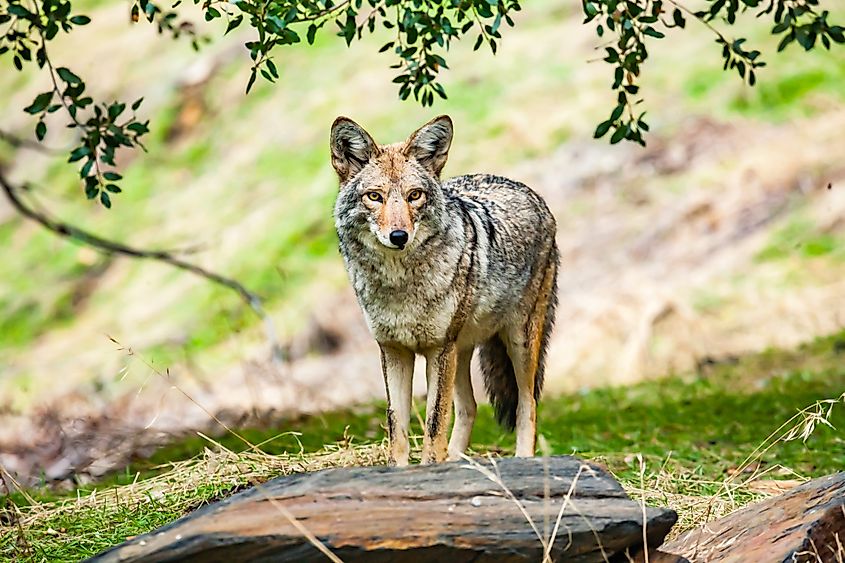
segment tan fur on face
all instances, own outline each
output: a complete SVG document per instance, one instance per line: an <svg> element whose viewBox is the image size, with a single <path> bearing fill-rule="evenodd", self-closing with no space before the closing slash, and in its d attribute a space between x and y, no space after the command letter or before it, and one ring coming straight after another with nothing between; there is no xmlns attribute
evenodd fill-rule
<svg viewBox="0 0 845 563"><path fill-rule="evenodd" d="M409 166L409 159L405 153L406 143L380 146L378 154L371 162L377 166L367 169L369 185L364 193L363 201L368 210L374 215L376 225L384 237L388 237L392 231L402 230L413 236L418 215L425 204L426 198L425 194L413 201L409 201L410 194L421 187L413 168ZM382 201L371 201L365 194L372 191L379 193L382 197Z"/></svg>
<svg viewBox="0 0 845 563"><path fill-rule="evenodd" d="M413 219L410 206L398 189L392 189L389 194L387 200L383 206L378 221L379 227L386 235L395 230L401 230L411 233L413 230Z"/></svg>
<svg viewBox="0 0 845 563"><path fill-rule="evenodd" d="M397 182L403 175L408 164L408 156L404 153L405 147L405 143L397 143L389 145L384 145L379 147L379 155L373 161L381 172L392 182Z"/></svg>

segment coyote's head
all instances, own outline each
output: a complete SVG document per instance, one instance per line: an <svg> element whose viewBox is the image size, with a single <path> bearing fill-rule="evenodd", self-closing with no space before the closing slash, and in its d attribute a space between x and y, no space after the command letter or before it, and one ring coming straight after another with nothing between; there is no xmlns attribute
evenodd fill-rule
<svg viewBox="0 0 845 563"><path fill-rule="evenodd" d="M364 129L348 118L340 117L335 120L331 132L331 151L332 163L340 179L340 191L335 211L338 229L348 231L369 246L400 251L413 248L414 242L423 240L429 235L426 231L437 227L441 220L444 208L444 197L439 178L442 169L446 162L453 132L452 121L448 116L439 116L421 127L404 142L379 146Z"/></svg>

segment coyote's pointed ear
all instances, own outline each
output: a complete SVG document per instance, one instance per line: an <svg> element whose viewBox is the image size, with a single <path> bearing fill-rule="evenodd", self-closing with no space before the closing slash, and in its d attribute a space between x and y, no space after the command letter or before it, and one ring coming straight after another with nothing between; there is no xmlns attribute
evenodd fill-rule
<svg viewBox="0 0 845 563"><path fill-rule="evenodd" d="M377 152L378 148L372 138L363 128L353 121L345 117L338 117L332 125L330 143L332 164L338 175L341 183L345 183L364 167L367 163Z"/></svg>
<svg viewBox="0 0 845 563"><path fill-rule="evenodd" d="M453 124L451 118L445 114L428 122L411 135L406 143L405 153L409 156L413 156L417 161L431 172L435 177L439 176L446 162L453 135Z"/></svg>

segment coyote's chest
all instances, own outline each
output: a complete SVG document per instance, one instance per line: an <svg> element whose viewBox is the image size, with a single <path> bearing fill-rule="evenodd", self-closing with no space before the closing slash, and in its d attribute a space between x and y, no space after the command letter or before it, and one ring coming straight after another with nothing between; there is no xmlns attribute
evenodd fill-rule
<svg viewBox="0 0 845 563"><path fill-rule="evenodd" d="M429 269L424 276L413 270L403 271L385 271L351 266L352 281L370 331L378 342L397 344L419 352L442 345L446 340L456 339L460 347L469 347L489 337L500 323L493 312L483 305L485 301L478 293L478 287L471 287L460 269L443 262L438 267Z"/></svg>
<svg viewBox="0 0 845 563"><path fill-rule="evenodd" d="M370 278L356 280L356 290L370 330L377 341L385 343L396 343L411 349L421 349L442 344L446 337L454 318L458 300L451 287L433 288L424 283L404 283L392 284Z"/></svg>
<svg viewBox="0 0 845 563"><path fill-rule="evenodd" d="M396 343L413 350L419 350L442 344L446 338L453 317L454 305L447 300L441 300L435 305L428 305L416 299L396 296L395 298L378 299L367 303L363 307L367 323L375 339L384 343Z"/></svg>
<svg viewBox="0 0 845 563"><path fill-rule="evenodd" d="M411 349L418 350L442 344L449 333L459 308L462 281L453 261L441 256L441 260L429 262L424 265L383 262L374 263L350 261L349 268L354 288L371 332L376 340L383 343L395 343Z"/></svg>

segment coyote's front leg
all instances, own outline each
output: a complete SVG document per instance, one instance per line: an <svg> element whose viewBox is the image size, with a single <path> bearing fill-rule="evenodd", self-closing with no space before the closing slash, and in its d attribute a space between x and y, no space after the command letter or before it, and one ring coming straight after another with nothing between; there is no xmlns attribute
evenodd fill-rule
<svg viewBox="0 0 845 563"><path fill-rule="evenodd" d="M388 405L387 410L387 419L389 446L389 465L408 466L409 456L409 440L408 435L410 419L414 357L413 352L403 348L380 345L382 369L385 381Z"/></svg>
<svg viewBox="0 0 845 563"><path fill-rule="evenodd" d="M447 436L452 406L452 399L457 363L457 348L455 343L449 343L440 348L433 349L426 354L427 397L426 420L422 457L422 464L444 461L447 454Z"/></svg>

